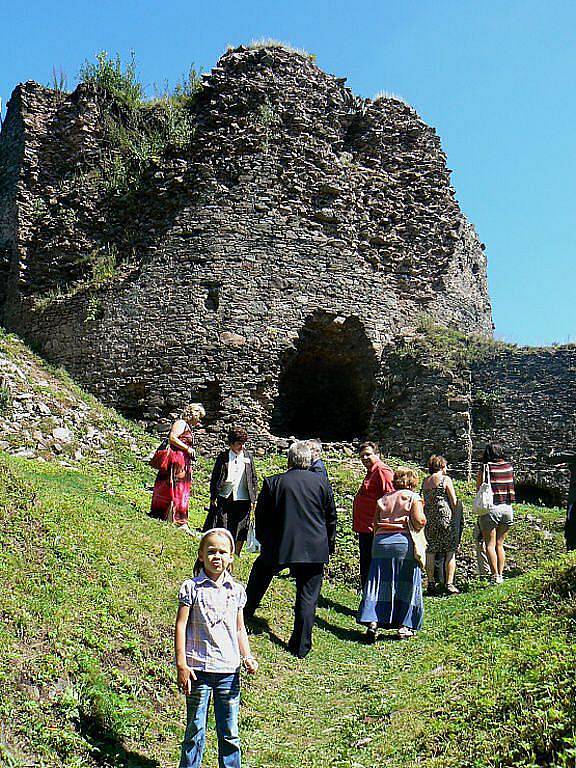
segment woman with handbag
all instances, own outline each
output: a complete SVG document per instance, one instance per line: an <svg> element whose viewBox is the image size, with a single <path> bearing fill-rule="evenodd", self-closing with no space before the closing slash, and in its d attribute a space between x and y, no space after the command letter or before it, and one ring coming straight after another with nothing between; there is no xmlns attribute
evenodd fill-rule
<svg viewBox="0 0 576 768"><path fill-rule="evenodd" d="M474 505L479 513L478 524L484 539L492 581L497 584L502 583L505 560L504 541L514 520L512 504L515 500L514 473L512 464L506 460L502 446L496 443L488 443L485 448L481 467L478 472L476 485L478 490ZM491 498L491 503L477 501L479 496Z"/></svg>
<svg viewBox="0 0 576 768"><path fill-rule="evenodd" d="M393 481L394 491L385 495L378 501L374 522L374 537L371 563L357 617L358 623L367 625L366 642L374 643L377 627L397 629L399 638L405 639L421 628L423 619L422 570L425 565L425 542L422 531L426 523L421 498L415 491L419 481L417 471L403 467L394 472Z"/></svg>
<svg viewBox="0 0 576 768"><path fill-rule="evenodd" d="M150 463L158 470L153 491L150 516L160 519L173 521L183 532L192 533L188 525L188 511L192 478L192 462L195 458L195 441L194 428L199 426L201 420L205 415L205 408L197 402L185 407L180 418L173 423L168 437L156 451Z"/></svg>

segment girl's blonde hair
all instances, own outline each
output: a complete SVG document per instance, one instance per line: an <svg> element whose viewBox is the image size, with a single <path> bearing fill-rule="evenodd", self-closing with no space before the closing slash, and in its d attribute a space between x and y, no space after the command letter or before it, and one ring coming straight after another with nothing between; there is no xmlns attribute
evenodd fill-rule
<svg viewBox="0 0 576 768"><path fill-rule="evenodd" d="M418 472L408 467L399 467L394 473L393 480L393 484L396 490L405 490L405 489L414 491L418 487L419 481L419 477Z"/></svg>
<svg viewBox="0 0 576 768"><path fill-rule="evenodd" d="M205 417L206 413L205 409L201 403L192 403L185 406L181 414L182 419L188 422L189 420L194 419L198 421Z"/></svg>
<svg viewBox="0 0 576 768"><path fill-rule="evenodd" d="M230 546L230 552L233 556L235 552L235 545L233 535L225 528L220 527L216 528L212 528L203 533L198 545L198 556L195 563L193 571L195 576L198 576L203 567L203 563L200 559L199 555L203 548L205 543L210 536L214 535L218 535L228 539ZM228 563L227 570L232 571L232 563Z"/></svg>

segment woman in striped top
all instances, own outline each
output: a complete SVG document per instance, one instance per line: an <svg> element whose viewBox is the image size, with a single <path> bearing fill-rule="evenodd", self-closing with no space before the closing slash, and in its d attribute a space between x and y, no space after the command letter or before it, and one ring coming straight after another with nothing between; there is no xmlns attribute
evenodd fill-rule
<svg viewBox="0 0 576 768"><path fill-rule="evenodd" d="M502 583L505 561L504 540L513 522L514 516L512 504L515 500L514 479L514 473L512 464L506 460L503 448L498 444L489 442L486 446L483 456L483 464L477 475L477 489L483 483L486 469L493 494L493 505L489 512L478 517L478 523L484 539L492 580L496 583Z"/></svg>

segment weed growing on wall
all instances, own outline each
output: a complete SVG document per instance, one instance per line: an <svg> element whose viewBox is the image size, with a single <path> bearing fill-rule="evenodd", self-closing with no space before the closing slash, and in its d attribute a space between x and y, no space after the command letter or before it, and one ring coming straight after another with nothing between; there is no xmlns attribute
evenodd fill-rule
<svg viewBox="0 0 576 768"><path fill-rule="evenodd" d="M423 362L428 366L440 370L450 369L456 371L468 368L474 363L497 353L511 346L485 336L466 334L458 330L437 324L430 316L423 314L418 318L417 336L407 342L401 347L397 348L396 353L403 357L412 357Z"/></svg>
<svg viewBox="0 0 576 768"><path fill-rule="evenodd" d="M267 99L265 102L259 105L255 113L255 124L261 128L262 134L262 148L265 153L269 151L270 140L273 134L274 129L281 125L281 120L274 107Z"/></svg>
<svg viewBox="0 0 576 768"><path fill-rule="evenodd" d="M117 102L130 109L135 109L143 103L144 97L144 90L142 84L138 81L136 64L134 51L131 55L131 61L124 67L118 54L111 59L106 51L102 51L96 55L96 62L85 62L80 71L80 82L90 83L105 91Z"/></svg>
<svg viewBox="0 0 576 768"><path fill-rule="evenodd" d="M108 53L104 51L97 55L95 63L86 63L81 71L81 80L94 86L103 96L102 106L104 131L106 142L101 157L101 164L105 190L112 195L124 195L138 187L145 173L158 166L165 157L185 152L194 136L194 126L191 108L201 83L200 75L194 67L180 80L171 92L166 85L162 93L149 100L145 100L143 84L139 83L134 53L129 63L124 66L119 56L109 58Z"/></svg>
<svg viewBox="0 0 576 768"><path fill-rule="evenodd" d="M68 78L62 67L56 68L56 66L53 66L52 71L52 77L51 81L50 86L56 93L61 94L65 94L69 92L68 85Z"/></svg>
<svg viewBox="0 0 576 768"><path fill-rule="evenodd" d="M40 311L44 311L56 302L73 297L81 293L95 290L102 287L117 276L121 263L117 247L112 243L105 243L100 247L96 248L78 262L87 265L87 273L85 277L67 286L57 286L34 298L35 308ZM87 320L95 320L101 308L101 303L99 297L93 297L88 300ZM127 270L132 263L127 259L121 262Z"/></svg>
<svg viewBox="0 0 576 768"><path fill-rule="evenodd" d="M289 43L280 41L273 38L262 38L260 39L251 41L248 47L249 49L256 50L267 48L279 48L302 56L312 61L316 61L316 54L310 53L304 49L295 47Z"/></svg>

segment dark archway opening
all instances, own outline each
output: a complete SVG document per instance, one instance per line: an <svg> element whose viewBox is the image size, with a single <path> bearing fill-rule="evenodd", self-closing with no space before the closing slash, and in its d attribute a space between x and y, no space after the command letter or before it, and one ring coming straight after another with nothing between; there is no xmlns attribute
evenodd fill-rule
<svg viewBox="0 0 576 768"><path fill-rule="evenodd" d="M515 484L515 491L516 501L520 503L524 503L546 507L559 507L563 506L563 498L561 490L544 486L537 485L533 483L525 482Z"/></svg>
<svg viewBox="0 0 576 768"><path fill-rule="evenodd" d="M128 382L119 392L116 407L121 414L128 419L137 420L143 419L146 411L146 404L147 390L145 385L142 381Z"/></svg>
<svg viewBox="0 0 576 768"><path fill-rule="evenodd" d="M371 418L375 376L377 363L375 353L358 318L343 318L318 312L307 320L299 335L295 347L285 361L279 380L278 395L275 401L271 421L271 431L279 436L318 437L324 440L341 440L348 441L365 434Z"/></svg>

